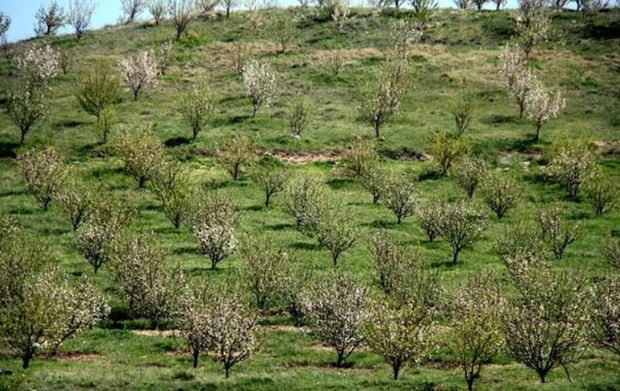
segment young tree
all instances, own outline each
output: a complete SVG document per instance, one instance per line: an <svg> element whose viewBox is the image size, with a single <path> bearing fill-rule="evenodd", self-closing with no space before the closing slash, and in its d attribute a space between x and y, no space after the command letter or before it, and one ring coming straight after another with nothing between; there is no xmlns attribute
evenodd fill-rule
<svg viewBox="0 0 620 391"><path fill-rule="evenodd" d="M487 4L487 0L472 0L472 2L476 7L478 11L482 10L483 7L486 2Z"/></svg>
<svg viewBox="0 0 620 391"><path fill-rule="evenodd" d="M508 269L509 275L513 278L518 278L531 270L532 268L547 265L548 255L543 241L540 236L536 234L536 228L529 224L518 223L518 224L507 228L501 233L496 242L496 246L502 260Z"/></svg>
<svg viewBox="0 0 620 391"><path fill-rule="evenodd" d="M521 2L522 16L517 19L517 28L518 38L520 45L523 49L526 62L529 58L531 53L535 46L547 40L550 23L549 18L545 15L544 10L546 2L542 0L526 0Z"/></svg>
<svg viewBox="0 0 620 391"><path fill-rule="evenodd" d="M90 0L71 0L66 20L73 28L75 32L77 40L79 41L91 23L91 19L96 5Z"/></svg>
<svg viewBox="0 0 620 391"><path fill-rule="evenodd" d="M134 22L135 18L146 8L146 0L121 0L122 13L126 16L126 23L128 24Z"/></svg>
<svg viewBox="0 0 620 391"><path fill-rule="evenodd" d="M458 7L456 8L462 9L464 10L469 8L471 4L471 1L469 0L454 0L454 4Z"/></svg>
<svg viewBox="0 0 620 391"><path fill-rule="evenodd" d="M354 223L353 217L350 211L346 209L343 203L333 200L327 204L327 207L318 221L315 234L318 242L329 249L331 253L334 265L336 265L340 256L346 251L354 245L359 235L359 233Z"/></svg>
<svg viewBox="0 0 620 391"><path fill-rule="evenodd" d="M403 365L413 365L418 363L430 349L432 342L432 327L426 309L418 303L412 303L398 307L394 306L385 299L372 304L368 315L361 324L361 333L369 347L384 358L391 365L394 380L397 380Z"/></svg>
<svg viewBox="0 0 620 391"><path fill-rule="evenodd" d="M496 213L498 219L502 218L508 210L514 207L521 197L522 191L522 187L518 181L514 176L501 175L497 171L486 176L481 190L484 201L492 211Z"/></svg>
<svg viewBox="0 0 620 391"><path fill-rule="evenodd" d="M63 213L71 222L74 231L78 229L91 213L95 197L94 193L82 182L74 177L58 189L57 199Z"/></svg>
<svg viewBox="0 0 620 391"><path fill-rule="evenodd" d="M67 170L61 156L56 149L49 147L43 150L30 150L23 153L18 157L18 170L24 179L30 191L44 210L47 210L51 201L55 198L64 184L67 174Z"/></svg>
<svg viewBox="0 0 620 391"><path fill-rule="evenodd" d="M119 98L120 79L112 72L111 67L105 63L100 62L95 65L95 68L88 72L86 76L82 81L79 88L76 93L76 98L81 108L87 113L96 117L98 126L102 132L102 139L105 144L109 130L109 126L104 126L112 111L113 104L117 102Z"/></svg>
<svg viewBox="0 0 620 391"><path fill-rule="evenodd" d="M168 13L176 31L176 40L178 41L194 19L195 17L195 1L191 0L168 0Z"/></svg>
<svg viewBox="0 0 620 391"><path fill-rule="evenodd" d="M335 349L337 354L336 366L342 367L346 358L362 343L362 336L359 329L360 322L366 317L366 303L369 291L339 271L332 271L315 284L315 288L309 292L304 301L304 312L310 328L322 341Z"/></svg>
<svg viewBox="0 0 620 391"><path fill-rule="evenodd" d="M507 4L507 0L492 0L492 2L496 4L496 11L498 11L504 6Z"/></svg>
<svg viewBox="0 0 620 391"><path fill-rule="evenodd" d="M238 241L235 235L235 227L240 217L238 207L228 198L219 195L215 195L202 199L194 200L195 207L188 217L188 224L192 229L200 244L201 252L209 257L211 264L211 269L215 270L218 263L233 253L237 246Z"/></svg>
<svg viewBox="0 0 620 391"><path fill-rule="evenodd" d="M174 59L174 54L173 45L171 41L165 41L154 50L154 55L158 72L158 77L164 76L166 74L169 67L172 63Z"/></svg>
<svg viewBox="0 0 620 391"><path fill-rule="evenodd" d="M8 112L10 117L13 122L20 130L20 144L23 144L26 136L34 126L44 118L47 113L47 97L39 90L33 90L27 82L17 87L17 89L9 94L8 99Z"/></svg>
<svg viewBox="0 0 620 391"><path fill-rule="evenodd" d="M36 22L34 30L36 35L41 36L47 36L54 35L58 29L64 25L65 21L65 16L63 8L55 1L52 1L47 8L45 6L41 5L35 16Z"/></svg>
<svg viewBox="0 0 620 391"><path fill-rule="evenodd" d="M269 65L255 60L251 59L245 62L243 69L243 79L246 95L250 98L253 108L252 117L255 117L257 111L264 106L269 106L276 92L276 76L272 69Z"/></svg>
<svg viewBox="0 0 620 391"><path fill-rule="evenodd" d="M304 176L290 181L285 188L284 209L294 220L296 228L302 232L309 233L315 232L317 224L323 214L325 201L327 197L325 185L317 178L312 176Z"/></svg>
<svg viewBox="0 0 620 391"><path fill-rule="evenodd" d="M155 237L151 236L137 236L125 238L115 247L111 263L114 270L114 275L120 286L122 295L126 300L133 315L148 318L151 328L156 329L160 326L162 321L171 317L175 309L183 280L183 276L179 265L175 270L170 270L167 266L167 259L162 247L156 243Z"/></svg>
<svg viewBox="0 0 620 391"><path fill-rule="evenodd" d="M153 54L149 51L142 51L136 55L125 58L119 62L120 71L124 82L132 92L135 101L137 101L140 93L155 86L157 84L159 73L156 60Z"/></svg>
<svg viewBox="0 0 620 391"><path fill-rule="evenodd" d="M518 44L511 46L507 44L502 51L500 55L501 67L499 73L504 79L508 93L516 99L520 109L520 118L522 118L524 107L525 97L530 86L531 79L535 77L530 70L525 67L526 63L525 56L521 48Z"/></svg>
<svg viewBox="0 0 620 391"><path fill-rule="evenodd" d="M203 14L201 15L208 15L214 12L215 8L221 3L221 0L197 0L197 6L198 10Z"/></svg>
<svg viewBox="0 0 620 391"><path fill-rule="evenodd" d="M270 205L271 199L275 194L284 190L286 184L289 179L289 173L283 168L274 167L270 165L262 165L260 164L255 166L252 173L252 179L262 190L265 196L264 201L264 205L267 209Z"/></svg>
<svg viewBox="0 0 620 391"><path fill-rule="evenodd" d="M173 160L165 160L152 179L152 189L161 201L163 210L175 229L179 229L186 216L189 209L191 200L195 197L195 191L190 179L189 172L180 162Z"/></svg>
<svg viewBox="0 0 620 391"><path fill-rule="evenodd" d="M230 12L233 8L237 6L238 2L238 0L222 0L223 6L224 4L226 18L229 18L230 14Z"/></svg>
<svg viewBox="0 0 620 391"><path fill-rule="evenodd" d="M9 28L11 24L11 20L10 16L4 13L0 12L0 40L4 40L5 39L5 35Z"/></svg>
<svg viewBox="0 0 620 391"><path fill-rule="evenodd" d="M217 147L216 152L216 161L229 173L233 180L237 181L240 177L246 167L252 164L256 158L256 154L253 142L244 136L236 136L232 139L231 139Z"/></svg>
<svg viewBox="0 0 620 391"><path fill-rule="evenodd" d="M59 53L48 45L43 46L31 46L22 54L17 59L17 66L21 79L19 84L32 94L38 91L44 93L49 91L49 81L57 75L59 71L59 61L60 57Z"/></svg>
<svg viewBox="0 0 620 391"><path fill-rule="evenodd" d="M455 179L458 186L465 191L465 192L470 200L473 196L475 191L484 179L487 173L487 165L484 159L473 157L466 157L456 163L454 171Z"/></svg>
<svg viewBox="0 0 620 391"><path fill-rule="evenodd" d="M398 291L407 285L406 289L412 289L408 286L411 281L408 277L410 273L417 273L420 263L415 252L409 248L392 233L387 230L383 229L376 232L371 238L370 250L372 254L377 277L377 281L382 290L389 296L399 296Z"/></svg>
<svg viewBox="0 0 620 391"><path fill-rule="evenodd" d="M546 91L541 82L534 78L525 97L524 106L525 112L528 118L533 122L536 127L536 132L534 137L534 141L538 141L541 128L548 121L557 117L565 106L565 101L561 96L560 90L553 94L549 91Z"/></svg>
<svg viewBox="0 0 620 391"><path fill-rule="evenodd" d="M183 338L185 339L192 356L192 364L193 368L197 368L199 363L200 352L206 352L208 348L207 344L207 340L205 332L207 320L209 313L211 294L206 286L191 286L188 284L183 284L183 294L179 298L179 306L176 314L177 318L177 325Z"/></svg>
<svg viewBox="0 0 620 391"><path fill-rule="evenodd" d="M452 262L456 265L458 261L458 256L462 250L471 246L481 238L488 224L488 217L476 208L462 200L446 204L444 211L444 217L441 221L441 226L440 230L441 234L450 244L452 248Z"/></svg>
<svg viewBox="0 0 620 391"><path fill-rule="evenodd" d="M433 159L439 166L441 175L445 175L451 167L453 162L463 155L468 151L468 145L460 138L454 137L446 132L436 132L432 137L430 141L430 145L427 152L431 155Z"/></svg>
<svg viewBox="0 0 620 391"><path fill-rule="evenodd" d="M73 64L74 60L73 50L67 49L65 50L59 51L58 62L63 75L67 75L69 72Z"/></svg>
<svg viewBox="0 0 620 391"><path fill-rule="evenodd" d="M312 107L302 95L297 96L289 102L287 115L289 126L291 133L294 137L301 138L302 134L306 131L309 125L312 111L313 111Z"/></svg>
<svg viewBox="0 0 620 391"><path fill-rule="evenodd" d="M497 277L488 273L481 273L475 275L462 284L452 300L452 317L453 337L450 344L452 350L456 353L464 373L465 380L468 386L468 390L473 390L474 381L479 377L483 365L491 360L503 346L502 319L501 314L504 307L504 303Z"/></svg>
<svg viewBox="0 0 620 391"><path fill-rule="evenodd" d="M548 175L566 189L567 195L572 198L576 198L579 190L583 184L588 182L592 177L595 172L595 156L590 147L584 143L578 140L565 142L555 147L552 156L551 161L548 167Z"/></svg>
<svg viewBox="0 0 620 391"><path fill-rule="evenodd" d="M241 262L239 266L241 277L245 284L253 295L256 307L262 311L267 310L277 299L277 295L281 290L282 275L286 270L287 263L290 263L289 257L284 247L275 243L271 236L260 240L254 239L250 239L240 248L241 258Z"/></svg>
<svg viewBox="0 0 620 391"><path fill-rule="evenodd" d="M272 36L277 40L280 45L280 52L283 53L285 52L290 41L294 39L296 34L296 27L294 22L290 15L286 14L282 12L278 12L272 19L270 24L270 28Z"/></svg>
<svg viewBox="0 0 620 391"><path fill-rule="evenodd" d="M361 184L371 195L373 204L377 204L383 192L385 185L386 178L388 177L389 173L387 169L378 165L377 163L366 168L359 180Z"/></svg>
<svg viewBox="0 0 620 391"><path fill-rule="evenodd" d="M75 242L78 250L93 267L95 274L101 266L109 261L112 255L113 245L116 239L122 234L125 227L133 216L134 210L130 207L122 207L118 201L112 200L108 197L101 197L93 207L92 212L88 220L82 224L74 233Z"/></svg>
<svg viewBox="0 0 620 391"><path fill-rule="evenodd" d="M413 17L418 27L422 31L427 28L439 4L434 0L410 0L413 8Z"/></svg>
<svg viewBox="0 0 620 391"><path fill-rule="evenodd" d="M384 124L388 122L396 112L405 96L409 86L409 76L402 61L392 61L385 65L380 74L379 79L376 85L367 84L363 89L361 93L361 97L360 114L361 118L372 126L375 133L375 138L380 138L380 131Z"/></svg>
<svg viewBox="0 0 620 391"><path fill-rule="evenodd" d="M593 322L594 326L593 335L594 340L601 346L620 356L620 277L614 274L610 274L595 288L595 292L593 310Z"/></svg>
<svg viewBox="0 0 620 391"><path fill-rule="evenodd" d="M157 138L149 127L138 127L134 129L125 128L120 130L115 136L113 142L113 150L123 161L127 172L134 177L140 188L143 188L146 182L155 176L165 160L165 148L162 142Z"/></svg>
<svg viewBox="0 0 620 391"><path fill-rule="evenodd" d="M159 25L164 18L166 11L166 0L149 0L147 6L148 10L153 18L156 25Z"/></svg>
<svg viewBox="0 0 620 391"><path fill-rule="evenodd" d="M278 284L279 291L277 293L278 300L290 315L296 328L301 326L304 317L303 308L304 299L314 280L310 271L306 266L294 261L289 261L285 266L283 271L280 275L280 281Z"/></svg>
<svg viewBox="0 0 620 391"><path fill-rule="evenodd" d="M401 60L408 61L410 57L410 50L414 43L418 42L421 36L421 31L417 29L413 20L408 18L399 19L393 21L390 27L389 36L387 45L387 53L386 58L397 61Z"/></svg>
<svg viewBox="0 0 620 391"><path fill-rule="evenodd" d="M335 31L338 33L342 33L345 23L349 15L349 7L348 0L328 0L330 3L331 17L334 22L335 26Z"/></svg>
<svg viewBox="0 0 620 391"><path fill-rule="evenodd" d="M396 174L392 173L386 180L383 195L384 202L388 208L392 210L397 219L397 223L400 224L403 219L414 214L419 200L417 182L405 174Z"/></svg>
<svg viewBox="0 0 620 391"><path fill-rule="evenodd" d="M79 290L71 287L59 280L57 271L54 267L55 260L48 245L27 233L20 227L10 222L3 222L4 228L0 237L0 340L22 359L23 368L27 368L35 354L41 349L48 347L55 351L60 343L80 330L91 327L100 319L106 316L109 311L104 298L92 289L90 284L83 283ZM82 293L95 295L82 300Z"/></svg>
<svg viewBox="0 0 620 391"><path fill-rule="evenodd" d="M601 215L607 213L615 207L620 191L616 183L604 177L601 173L597 173L592 178L586 188L586 197L593 208L596 215Z"/></svg>
<svg viewBox="0 0 620 391"><path fill-rule="evenodd" d="M425 201L417 210L417 217L420 225L428 237L429 242L431 242L440 235L441 231L442 221L444 217L444 204L435 198L432 198Z"/></svg>
<svg viewBox="0 0 620 391"><path fill-rule="evenodd" d="M458 138L465 133L469 129L472 117L473 111L474 111L473 106L469 100L463 97L462 97L454 102L453 101L451 108L451 112L455 121L455 134Z"/></svg>
<svg viewBox="0 0 620 391"><path fill-rule="evenodd" d="M192 86L188 91L184 97L181 104L183 117L192 130L192 139L195 140L199 133L207 124L213 111L213 98L206 84L203 83L199 83Z"/></svg>
<svg viewBox="0 0 620 391"><path fill-rule="evenodd" d="M611 239L609 239L605 245L604 251L604 255L606 259L611 266L615 268L620 268L620 241Z"/></svg>
<svg viewBox="0 0 620 391"><path fill-rule="evenodd" d="M568 246L574 242L578 238L578 234L581 228L581 224L579 221L573 222L568 222L563 219L562 214L562 209L558 203L547 207L542 207L537 209L536 214L537 219L544 238L548 243L552 252L558 260L562 258Z"/></svg>
<svg viewBox="0 0 620 391"><path fill-rule="evenodd" d="M358 137L351 145L351 146L343 151L342 157L340 163L346 176L352 179L361 179L369 169L377 163L378 159L375 143L373 140L367 140Z"/></svg>
<svg viewBox="0 0 620 391"><path fill-rule="evenodd" d="M578 359L587 345L591 306L591 294L583 274L574 270L553 272L550 268L539 267L531 270L515 282L519 295L509 300L503 316L504 332L507 349L513 358L536 371L542 384L546 381L546 377L550 370L559 365L563 367L570 380L567 365Z"/></svg>

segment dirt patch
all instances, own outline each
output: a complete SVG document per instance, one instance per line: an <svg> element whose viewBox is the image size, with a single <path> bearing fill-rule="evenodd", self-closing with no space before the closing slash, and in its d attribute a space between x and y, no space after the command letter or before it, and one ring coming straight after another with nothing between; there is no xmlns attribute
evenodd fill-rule
<svg viewBox="0 0 620 391"><path fill-rule="evenodd" d="M328 162L338 160L340 159L340 153L332 151L318 152L302 152L280 151L275 151L271 152L266 152L263 154L275 157L284 162L290 164L304 164L316 162Z"/></svg>
<svg viewBox="0 0 620 391"><path fill-rule="evenodd" d="M329 62L332 58L337 57L343 59L346 64L346 61L365 59L367 58L384 57L383 53L379 50L375 48L361 48L357 49L328 50L319 50L312 54L312 59L320 62L321 63L325 63Z"/></svg>
<svg viewBox="0 0 620 391"><path fill-rule="evenodd" d="M620 142L613 140L599 140L594 142L597 149L597 153L604 155L608 155L620 153Z"/></svg>
<svg viewBox="0 0 620 391"><path fill-rule="evenodd" d="M59 361L89 361L100 360L105 358L105 356L99 354L91 353L85 353L70 352L66 353L61 353L53 357Z"/></svg>
<svg viewBox="0 0 620 391"><path fill-rule="evenodd" d="M179 335L179 330L131 330L132 333L136 335L142 336L153 337L153 336L162 337L174 336Z"/></svg>

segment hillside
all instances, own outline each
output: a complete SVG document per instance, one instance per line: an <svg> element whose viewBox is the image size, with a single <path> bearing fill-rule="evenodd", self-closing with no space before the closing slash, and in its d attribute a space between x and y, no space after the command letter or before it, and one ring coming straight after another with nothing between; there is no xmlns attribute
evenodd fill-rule
<svg viewBox="0 0 620 391"><path fill-rule="evenodd" d="M531 141L535 126L520 113L500 74L500 52L516 33L516 11L438 10L429 28L410 51L411 84L393 120L385 124L375 144L381 165L415 178L420 200L435 198L450 202L463 198L453 170L442 176L430 151L433 134L455 129L450 105L460 96L473 104L471 127L462 137L472 155L479 156L500 173L516 177L522 189L519 201L500 220L488 209L477 192L472 202L489 214L489 226L481 239L462 252L455 266L449 243L441 238L430 242L414 215L396 225L394 214L382 203L373 204L370 194L356 181L345 175L341 158L357 139L374 140L373 128L359 117L360 92L365 83L373 84L386 61L385 51L391 21L408 14L354 8L341 33L335 33L333 22L310 9L261 10L262 25L254 36L248 25L249 12L203 17L193 22L180 40L173 42L173 60L164 77L135 101L126 88L115 108L119 128L137 129L148 125L165 146L166 154L183 165L201 193L230 196L242 213L235 231L240 242L271 236L305 268L321 276L336 267L380 297L369 239L381 227L398 234L425 262L425 268L437 272L449 292L483 269L496 272L508 296L515 295L497 248L498 238L508 229L522 223L536 224L539 206L558 203L569 226L582 224L577 240L568 247L562 259L550 261L554 270L582 271L594 287L608 274L618 274L603 257L604 244L620 237L620 207L596 216L584 195L569 199L562 187L546 178L553 150L564 141L583 140L591 146L602 174L617 185L620 181L620 10L616 8L590 16L567 10L548 12L552 22L548 41L534 48L529 64L544 85L562 92L567 108L543 126L539 141ZM49 43L53 49L74 53L69 71L50 80L49 115L29 132L23 145L19 145L19 131L5 111L0 112L0 216L16 217L27 231L49 243L61 274L74 283L86 274L110 299L111 313L106 320L66 341L57 355L37 355L25 371L5 346L0 345L0 389L390 389L466 390L457 355L446 346L452 334L442 332L434 348L416 368L404 367L400 380L391 380L391 368L365 344L349 357L347 368L334 368L335 352L305 328L297 328L284 309L273 306L260 315L261 343L257 352L233 367L230 379L223 378L221 365L202 355L199 368L192 370L192 359L172 320L163 321L160 330L148 330L147 320L132 315L108 264L95 273L76 247L72 226L54 199L48 211L40 208L17 169L17 156L30 149L55 146L71 170L95 192L108 195L137 210L127 232L150 234L164 248L167 266L179 265L190 282L237 280L242 255L238 250L212 270L191 229L172 227L149 183L140 189L110 145L100 141L94 117L83 112L74 96L83 77L101 60L115 65L126 56L157 47L174 38L174 28L168 20L159 25L143 22L89 31L79 42L71 35L16 43L18 53L32 44ZM217 148L239 135L252 139L259 158L297 177L318 176L333 197L344 203L360 235L333 267L329 250L298 230L284 207L284 194L276 193L271 206L263 206L263 193L247 170L235 182L215 159ZM570 364L571 384L560 366L550 371L544 390L620 389L618 356L590 343L582 358ZM257 111L255 118L240 75L232 64L240 43L244 43L248 56L268 62L276 73L277 92L272 104ZM534 389L540 387L538 376L502 349L483 369L476 390ZM184 94L200 81L206 83L214 97L214 114L194 141L180 109ZM313 106L308 130L300 137L291 137L287 118L288 102L300 94ZM295 22L295 34L284 53L267 21L282 11ZM15 65L1 59L0 64L0 103L6 104L16 79ZM331 70L334 57L344 60L337 75ZM446 315L437 320L438 331L448 326Z"/></svg>

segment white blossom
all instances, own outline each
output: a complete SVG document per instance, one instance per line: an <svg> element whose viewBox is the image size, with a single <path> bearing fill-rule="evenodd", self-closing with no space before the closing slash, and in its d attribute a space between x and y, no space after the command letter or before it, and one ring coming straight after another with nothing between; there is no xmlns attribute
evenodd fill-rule
<svg viewBox="0 0 620 391"><path fill-rule="evenodd" d="M270 66L257 60L252 59L245 62L243 69L243 81L246 94L251 100L253 107L253 117L260 108L264 106L268 106L271 102L275 94L276 88L276 76Z"/></svg>
<svg viewBox="0 0 620 391"><path fill-rule="evenodd" d="M140 93L156 85L160 73L158 67L158 62L154 55L149 51L143 51L134 56L131 56L120 61L119 64L121 74L126 85L129 87L133 94L134 100L137 100Z"/></svg>
<svg viewBox="0 0 620 391"><path fill-rule="evenodd" d="M529 89L525 97L524 105L526 114L531 121L535 123L536 129L535 140L539 139L540 130L546 122L557 117L566 104L565 100L563 99L559 90L554 93L547 91L541 82L534 78L530 84Z"/></svg>

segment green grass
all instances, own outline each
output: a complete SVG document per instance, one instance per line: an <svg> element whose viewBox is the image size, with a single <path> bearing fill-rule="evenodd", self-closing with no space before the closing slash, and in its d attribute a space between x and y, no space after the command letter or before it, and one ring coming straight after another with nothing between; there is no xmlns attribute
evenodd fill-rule
<svg viewBox="0 0 620 391"><path fill-rule="evenodd" d="M602 243L610 234L619 235L620 215L617 209L602 217L595 217L586 201L566 200L560 187L541 180L544 153L555 139L582 137L602 144L600 162L607 175L620 180L618 145L620 141L619 10L614 10L587 19L571 11L554 12L551 40L534 52L533 64L546 85L561 88L567 99L567 109L543 128L541 142L535 145L525 142L534 129L526 119L518 119L516 105L505 93L498 73L497 54L514 33L513 11L484 12L441 10L423 41L414 48L412 88L394 121L386 126L378 146L385 164L425 178L433 162L406 159L406 151L424 151L432 131L453 129L448 103L457 95L467 93L476 108L469 140L474 151L523 178L524 198L501 222L494 218L484 239L461 254L459 265L451 265L450 247L443 241L429 243L413 218L397 226L391 212L383 205L371 205L370 196L356 183L339 178L336 161L289 165L292 172L321 174L333 193L348 203L363 234L358 243L341 258L339 267L366 284L374 286L368 238L376 228L384 226L399 232L442 276L448 289L482 269L504 270L493 243L505 226L534 218L534 202L561 201L571 219L583 220L583 233L561 261L554 262L555 268L584 269L593 280L610 271L601 254ZM234 13L230 19L201 20L190 25L191 34L175 44L175 63L157 87L133 102L128 91L117 108L121 122L136 127L149 122L160 139L169 143L168 152L185 163L206 192L218 190L233 197L244 211L240 231L257 236L272 234L310 268L322 271L333 268L329 252L295 230L277 195L270 209L263 208L261 191L247 178L233 183L211 158L216 144L237 134L253 135L262 151L338 153L356 137L372 137L372 129L358 119L358 85L376 72L385 60L381 51L388 30L384 27L394 15L374 15L366 10L355 10L342 35L334 35L332 23L318 20L307 11L291 10L303 14L291 51L279 55L266 30L253 43L278 72L280 94L272 107L261 110L253 120L249 101L244 97L241 78L232 71L229 60L235 41L251 42L243 13ZM266 328L261 351L233 368L230 380L225 380L220 368L205 357L195 371L179 337L140 336L130 331L146 323L129 317L106 265L93 278L112 298L112 319L64 344L59 357L37 357L27 371L5 351L0 349L0 389L70 389L91 388L114 389L466 389L454 355L442 346L421 368L405 368L401 381L391 381L389 367L374 353L364 350L351 355L352 369L333 369L334 352L317 348L319 341L307 334L286 329ZM99 144L93 118L80 111L74 96L76 84L98 57L114 61L135 50L149 48L174 36L171 24L156 26L145 24L109 27L86 35L78 45L72 36L51 38L52 47L74 49L76 62L68 75L61 75L52 82L53 102L48 118L28 135L26 145L17 147L18 131L3 111L0 116L0 213L17 217L32 232L49 240L69 279L93 272L75 248L71 226L54 204L47 213L40 209L15 171L14 155L26 149L51 144L61 149L70 165L93 187L100 186L139 208L140 212L130 228L137 232L153 232L168 252L170 265L180 262L187 274L195 279L218 279L237 268L237 254L222 262L218 272L208 271L209 263L198 251L194 237L187 229L174 230L162 212L155 196L149 190L140 190L122 168L122 163ZM477 388L482 389L620 389L620 362L605 351L591 348L582 361L571 366L574 383L570 385L560 368L551 372L548 384L541 387L534 372L500 354L483 372ZM205 77L218 99L214 118L193 144L175 142L191 135L178 110L179 96L199 77ZM284 115L287 98L303 92L315 105L311 130L300 140L289 136ZM430 177L420 182L421 194L454 200L462 195L451 177ZM334 78L320 61L326 50L340 50L346 61L342 74ZM0 63L0 100L4 100L13 80L6 63ZM288 318L269 317L262 323L289 324Z"/></svg>

